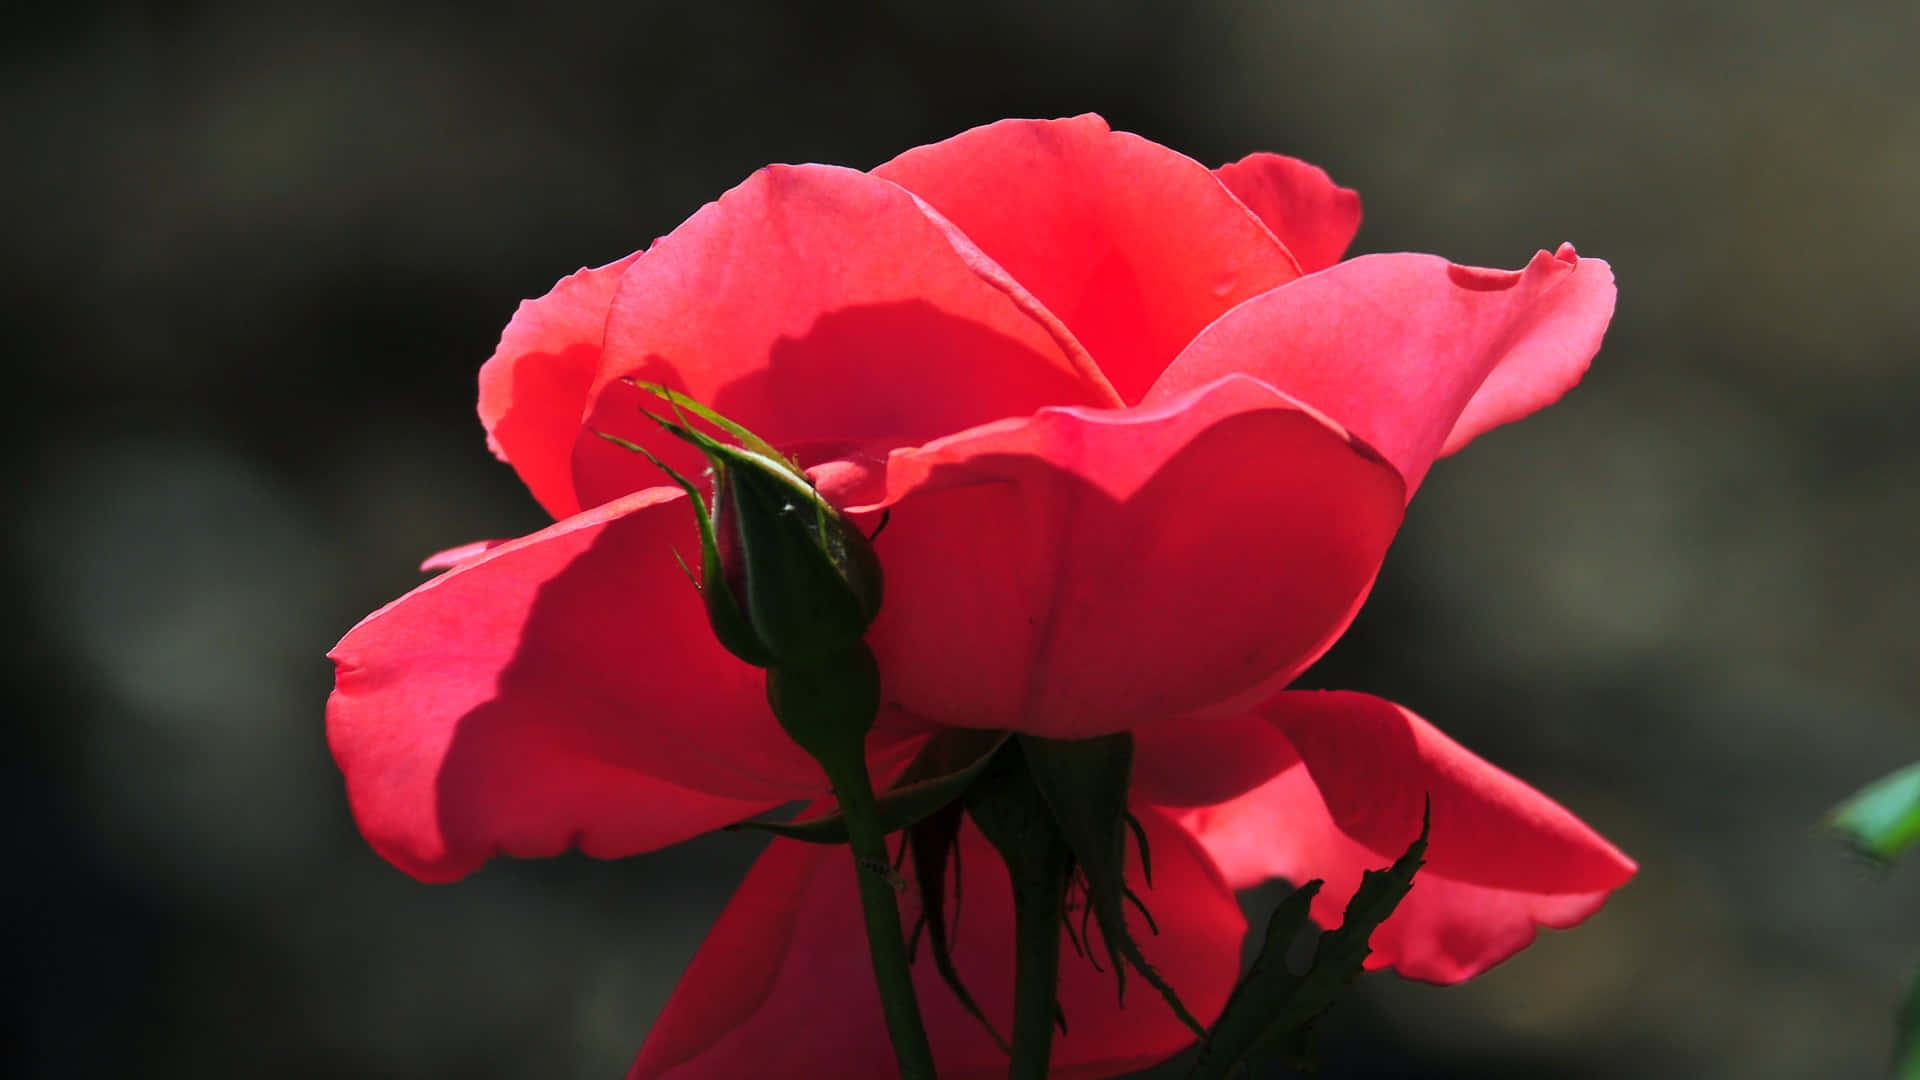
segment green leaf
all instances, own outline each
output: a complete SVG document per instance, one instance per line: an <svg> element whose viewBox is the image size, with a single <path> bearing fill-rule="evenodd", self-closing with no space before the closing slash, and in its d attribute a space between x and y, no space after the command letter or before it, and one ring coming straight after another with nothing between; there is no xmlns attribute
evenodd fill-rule
<svg viewBox="0 0 1920 1080"><path fill-rule="evenodd" d="M1125 922L1125 905L1132 901L1146 914L1145 905L1128 889L1125 879L1125 846L1133 741L1128 732L1091 739L1055 740L1022 735L1020 741L1029 770L1084 877L1087 905L1101 932L1114 971L1119 995L1124 1000L1126 966L1131 966L1158 991L1181 1022L1204 1038L1205 1030L1166 981L1146 959Z"/></svg>
<svg viewBox="0 0 1920 1080"><path fill-rule="evenodd" d="M936 736L888 791L877 798L878 822L884 834L911 827L959 798L981 773L993 755L1010 737L1004 732L951 729ZM728 831L757 830L811 843L838 844L848 842L844 817L837 811L803 822L746 821L727 827Z"/></svg>
<svg viewBox="0 0 1920 1080"><path fill-rule="evenodd" d="M1225 1075L1261 1038L1272 1018L1271 999L1283 1000L1305 980L1286 969L1285 956L1290 944L1308 927L1311 903L1325 883L1317 878L1296 889L1284 899L1269 918L1260 951L1250 969L1234 989L1202 1047L1202 1053L1193 1076ZM1221 1068L1214 1072L1204 1071L1217 1061Z"/></svg>
<svg viewBox="0 0 1920 1080"><path fill-rule="evenodd" d="M1920 761L1866 786L1835 810L1828 823L1843 834L1858 852L1877 861L1889 862L1920 840Z"/></svg>
<svg viewBox="0 0 1920 1080"><path fill-rule="evenodd" d="M1224 1080L1241 1064L1268 1057L1280 1057L1295 1067L1303 1067L1311 1048L1311 1023L1331 1005L1338 990L1361 973L1372 934L1406 896L1423 861L1429 835L1430 813L1423 814L1422 831L1405 853L1386 870L1367 871L1346 908L1341 927L1322 936L1308 972L1297 976L1285 964L1285 952L1304 926L1321 881L1310 881L1284 900L1269 921L1260 954L1232 995L1205 1041L1189 1080Z"/></svg>

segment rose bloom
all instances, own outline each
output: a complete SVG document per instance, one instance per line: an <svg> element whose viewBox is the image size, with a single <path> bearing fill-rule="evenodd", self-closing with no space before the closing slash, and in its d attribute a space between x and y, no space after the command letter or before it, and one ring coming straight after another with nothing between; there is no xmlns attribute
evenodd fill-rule
<svg viewBox="0 0 1920 1080"><path fill-rule="evenodd" d="M1512 272L1470 268L1418 253L1341 258L1359 223L1359 199L1312 165L1265 153L1214 170L1088 115L1056 122L1005 120L908 152L869 172L815 165L765 167L641 253L573 275L519 309L480 375L479 412L490 442L557 522L521 539L471 545L428 560L447 571L365 619L339 643L327 729L359 826L376 851L422 881L455 880L494 855L622 857L663 847L826 790L822 772L779 729L763 698L763 675L720 648L673 554L698 552L694 510L653 464L595 433L633 439L690 475L702 462L642 414L659 403L626 380L661 382L733 418L800 460L826 498L868 528L892 511L875 545L888 577L885 604L868 637L882 670L884 706L868 750L883 782L941 727L1005 729L1058 739L1131 731L1137 743L1132 806L1151 842L1152 886L1134 876L1159 928L1134 927L1146 953L1204 1022L1217 1014L1236 979L1245 924L1233 890L1274 878L1327 878L1312 915L1335 925L1363 870L1388 864L1414 837L1431 798L1431 851L1405 902L1374 935L1371 964L1436 983L1462 980L1595 911L1635 866L1577 818L1398 705L1360 693L1285 690L1348 626L1434 459L1557 399L1584 374L1615 306L1610 268L1564 246ZM866 1076L893 1072L846 850L776 839L725 909L638 1056L633 1077ZM1104 1076L1140 1068L1193 1041L1148 987L1117 1001L1112 973L1064 956L1056 1076ZM969 823L958 846L966 887L953 932L960 974L1003 1033L1011 1025L1013 916L1004 866ZM914 971L942 1076L1002 1076L1006 1060L922 956Z"/></svg>

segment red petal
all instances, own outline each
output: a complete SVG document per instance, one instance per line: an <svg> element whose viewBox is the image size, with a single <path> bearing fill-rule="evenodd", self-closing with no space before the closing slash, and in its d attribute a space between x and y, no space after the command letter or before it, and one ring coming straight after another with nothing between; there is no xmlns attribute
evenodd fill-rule
<svg viewBox="0 0 1920 1080"><path fill-rule="evenodd" d="M1132 794L1137 801L1168 808L1202 808L1234 800L1300 763L1298 754L1263 714L1248 712L1234 712L1218 716L1188 716L1136 728ZM1228 874L1238 888L1248 884Z"/></svg>
<svg viewBox="0 0 1920 1080"><path fill-rule="evenodd" d="M471 542L437 552L427 557L420 565L419 569L424 572L448 569L511 541L507 539L490 539Z"/></svg>
<svg viewBox="0 0 1920 1080"><path fill-rule="evenodd" d="M1003 727L1054 737L1081 737L1136 727L1211 704L1270 678L1290 678L1324 651L1356 612L1400 520L1403 502L1397 475L1385 464L1353 448L1344 433L1256 381L1234 376L1180 401L1134 410L1050 409L891 455L881 485L846 496L860 510L891 504L891 523L875 544L887 572L887 600L868 638L881 662L888 700L921 718L958 726Z"/></svg>
<svg viewBox="0 0 1920 1080"><path fill-rule="evenodd" d="M1409 498L1437 456L1454 451L1478 434L1554 402L1583 375L1612 314L1615 292L1610 269L1601 260L1580 260L1565 246L1555 256L1542 252L1523 271L1505 272L1455 266L1431 255L1364 255L1247 302L1209 327L1178 357L1146 396L1149 402L1177 395L1233 371L1251 374L1323 412L1383 453L1404 474Z"/></svg>
<svg viewBox="0 0 1920 1080"><path fill-rule="evenodd" d="M1223 185L1258 215L1276 237L1286 245L1306 274L1338 263L1355 236L1361 220L1361 202L1357 192L1335 184L1323 169L1293 158L1271 153L1256 153L1213 171Z"/></svg>
<svg viewBox="0 0 1920 1080"><path fill-rule="evenodd" d="M1203 165L1136 135L1111 132L1100 116L1088 115L1057 121L1006 120L904 153L873 172L901 184L929 202L1061 318L1092 354L1124 401L1134 403L1193 335L1236 304L1299 276L1299 268L1274 237Z"/></svg>
<svg viewBox="0 0 1920 1080"><path fill-rule="evenodd" d="M629 1080L767 1077L885 1076L895 1072L865 941L852 863L845 849L776 840L761 857L710 933L639 1054ZM1130 912L1142 950L1201 1021L1217 1016L1237 976L1244 922L1232 894L1191 838L1156 811L1139 811L1153 855L1154 886L1147 888L1135 869L1128 877L1159 923L1156 937ZM1098 971L1063 943L1059 995L1069 1027L1055 1042L1053 1077L1092 1078L1128 1073L1174 1054L1193 1040L1151 988L1133 977L1124 1008L1117 1003L1112 973ZM1010 1033L1014 957L1006 945L1015 933L1005 865L969 822L960 834L961 892L955 932L955 960L964 983L1003 1035ZM914 963L915 981L940 1075L953 1080L1004 1077L1008 1062L976 1020L965 1013L923 952ZM902 903L906 926L918 916L911 896Z"/></svg>
<svg viewBox="0 0 1920 1080"><path fill-rule="evenodd" d="M671 385L809 462L837 455L857 444L909 445L1051 404L1112 404L1111 392L1069 334L963 237L932 217L902 188L853 170L807 164L764 168L659 241L629 270L612 304L588 427L640 441L671 462L699 464L689 451L644 418L641 408L663 411L660 401L613 380L628 376ZM574 477L588 503L659 482L658 471L642 458L588 434L575 448Z"/></svg>
<svg viewBox="0 0 1920 1080"><path fill-rule="evenodd" d="M332 651L338 678L328 708L329 739L362 830L376 850L418 878L443 881L465 875L494 853L543 857L575 844L593 856L617 856L660 847L825 788L817 766L783 735L765 705L761 675L716 645L694 588L681 574L669 549L697 553L692 511L677 489L653 489L584 513L462 563L360 622Z"/></svg>
<svg viewBox="0 0 1920 1080"><path fill-rule="evenodd" d="M637 253L597 269L583 269L559 282L546 296L521 303L494 353L481 370L478 411L494 453L515 468L541 505L558 520L581 510L571 477L571 455L587 403L589 385L599 365L606 315L621 276L641 254Z"/></svg>
<svg viewBox="0 0 1920 1080"><path fill-rule="evenodd" d="M1316 922L1335 926L1363 871L1387 866L1418 833L1423 799L1432 799L1432 828L1426 866L1417 874L1411 894L1374 936L1370 968L1391 965L1407 976L1443 983L1465 980L1530 944L1538 926L1569 927L1593 913L1636 870L1633 862L1563 808L1517 779L1476 757L1413 713L1381 699L1357 693L1289 692L1275 698L1260 714L1298 751L1302 765L1286 768L1256 789L1219 805L1190 812L1183 818L1235 886L1244 887L1272 877L1328 880L1313 909ZM1239 730L1196 731L1221 756L1223 768L1243 776L1232 756L1248 754L1283 762L1287 753ZM1144 778L1140 796L1178 786Z"/></svg>

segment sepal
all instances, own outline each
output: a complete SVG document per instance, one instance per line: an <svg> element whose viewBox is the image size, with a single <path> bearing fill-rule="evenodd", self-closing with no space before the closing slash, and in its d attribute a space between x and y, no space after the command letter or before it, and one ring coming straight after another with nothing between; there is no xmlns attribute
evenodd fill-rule
<svg viewBox="0 0 1920 1080"><path fill-rule="evenodd" d="M812 666L843 652L860 639L879 611L884 590L880 565L866 536L818 494L798 464L740 425L677 392L655 384L634 383L672 405L674 418L648 414L664 431L698 449L707 459L712 479L711 502L703 502L694 483L636 443L603 433L603 438L648 457L692 497L700 524L701 562L700 587L712 627L723 646L745 662L764 668ZM738 440L738 445L722 441L693 425L689 413Z"/></svg>
<svg viewBox="0 0 1920 1080"><path fill-rule="evenodd" d="M953 867L953 921L957 921L963 886L958 840L966 807L958 801L948 803L910 827L902 853L908 860L922 908L907 945L909 958L916 957L923 934L938 974L966 1012L977 1021L1002 1052L1011 1054L1011 1048L965 985L953 960L951 926L947 906L947 870Z"/></svg>
<svg viewBox="0 0 1920 1080"><path fill-rule="evenodd" d="M1032 778L1079 869L1086 906L1078 939L1092 957L1091 943L1083 927L1089 915L1097 925L1116 979L1116 993L1124 1000L1126 968L1130 966L1160 993L1179 1020L1201 1038L1206 1033L1173 989L1144 956L1127 925L1124 907L1131 902L1157 934L1148 906L1125 884L1125 842L1129 827L1127 803L1133 756L1133 736L1125 732L1090 739L1054 740L1022 735L1018 740ZM1144 870L1148 852L1141 851Z"/></svg>
<svg viewBox="0 0 1920 1080"><path fill-rule="evenodd" d="M1010 738L1006 733L965 729L949 729L934 736L888 791L877 797L877 819L882 832L889 833L909 828L955 802L980 775L996 751ZM837 844L848 842L845 819L837 809L823 816L799 822L744 821L727 827L728 831L756 830L810 843Z"/></svg>

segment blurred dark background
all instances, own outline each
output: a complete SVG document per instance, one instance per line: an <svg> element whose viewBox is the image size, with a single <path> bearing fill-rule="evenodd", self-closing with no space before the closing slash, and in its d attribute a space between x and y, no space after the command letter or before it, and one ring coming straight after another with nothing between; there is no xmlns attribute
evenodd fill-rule
<svg viewBox="0 0 1920 1080"><path fill-rule="evenodd" d="M1879 873L1847 857L1817 822L1851 788L1920 754L1920 569L1920 359L1911 252L1920 228L1920 9L1910 4L1528 4L988 3L585 4L534 12L482 4L434 18L259 5L13 10L1 49L8 257L0 267L9 362L7 576L16 596L0 805L9 824L7 1076L618 1077L758 843L729 835L628 862L497 863L457 887L418 886L357 839L322 737L327 649L357 618L412 586L426 552L543 523L511 472L488 456L473 411L475 372L520 299L645 244L768 160L862 165L998 117L1092 111L1213 165L1268 148L1316 160L1367 199L1358 251L1412 249L1508 268L1565 239L1616 266L1620 311L1590 378L1561 405L1442 464L1419 498L1369 610L1310 681L1387 693L1564 801L1641 860L1642 874L1598 916L1466 986L1442 990L1371 976L1328 1018L1325 1077L1873 1077L1883 1067L1894 1006L1920 954L1920 865Z"/></svg>

